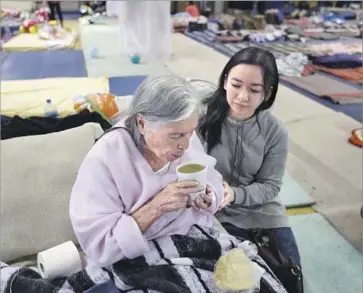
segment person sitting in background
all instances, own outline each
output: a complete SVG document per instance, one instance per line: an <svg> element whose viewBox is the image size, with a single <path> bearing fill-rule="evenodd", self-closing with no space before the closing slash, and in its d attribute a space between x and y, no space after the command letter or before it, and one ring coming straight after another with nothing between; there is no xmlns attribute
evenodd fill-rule
<svg viewBox="0 0 363 293"><path fill-rule="evenodd" d="M199 9L197 5L196 5L194 1L188 1L187 6L186 4L185 12L186 12L192 16L193 17L199 17L200 15Z"/></svg>
<svg viewBox="0 0 363 293"><path fill-rule="evenodd" d="M287 259L291 259L294 264L300 266L300 257L295 238L279 196L288 153L288 134L284 125L269 111L275 100L278 88L279 80L275 57L269 51L254 47L250 47L241 50L231 57L221 73L217 90L203 102L207 108L201 120L200 127L198 132L207 153L217 159L216 169L222 174L225 181L225 198L217 217L227 231L233 235L248 239L249 229L263 228L269 230L276 239L279 249Z"/></svg>
<svg viewBox="0 0 363 293"><path fill-rule="evenodd" d="M76 235L88 261L101 267L110 265L122 259L132 259L149 252L148 241L165 235L186 234L196 224L206 227L212 227L213 217L224 197L222 176L214 169L215 159L205 154L203 147L195 131L198 121L198 104L195 91L189 83L180 77L165 76L146 79L138 89L131 103L127 118L119 122L111 131L100 138L85 158L80 168L72 191L70 203L70 217ZM203 198L198 198L188 206L189 195L205 189L193 181L177 182L176 168L179 164L189 161L197 161L208 166L208 188Z"/></svg>

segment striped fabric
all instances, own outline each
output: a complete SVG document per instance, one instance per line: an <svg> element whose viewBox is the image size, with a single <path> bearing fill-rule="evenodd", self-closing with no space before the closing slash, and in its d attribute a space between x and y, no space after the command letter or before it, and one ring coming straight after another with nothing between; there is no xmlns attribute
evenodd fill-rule
<svg viewBox="0 0 363 293"><path fill-rule="evenodd" d="M180 235L166 236L149 242L150 251L144 255L133 259L127 259L119 261L107 269L90 267L66 279L45 280L41 278L39 274L31 269L10 267L1 262L0 279L0 293L81 293L105 283L112 281L121 292L140 293L164 292L187 293L209 293L230 292L217 288L213 278L214 268L218 259L231 249L241 249L251 261L255 271L259 272L259 293L287 293L263 260L257 254L257 247L248 241L241 241L228 234L222 234L218 230L193 226L188 235ZM250 290L238 291L242 293L249 293L256 292L255 288ZM235 277L242 278L247 277L242 275Z"/></svg>

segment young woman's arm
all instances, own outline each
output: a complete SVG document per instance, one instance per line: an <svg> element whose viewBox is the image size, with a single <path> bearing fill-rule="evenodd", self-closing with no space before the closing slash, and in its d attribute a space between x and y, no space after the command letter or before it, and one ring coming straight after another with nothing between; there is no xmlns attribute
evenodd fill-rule
<svg viewBox="0 0 363 293"><path fill-rule="evenodd" d="M240 204L244 206L251 206L260 205L272 200L276 196L279 194L281 188L288 152L288 135L286 129L276 136L265 156L261 167L256 177L256 181L247 186L241 185L237 187L232 187L235 193L235 200L232 204Z"/></svg>

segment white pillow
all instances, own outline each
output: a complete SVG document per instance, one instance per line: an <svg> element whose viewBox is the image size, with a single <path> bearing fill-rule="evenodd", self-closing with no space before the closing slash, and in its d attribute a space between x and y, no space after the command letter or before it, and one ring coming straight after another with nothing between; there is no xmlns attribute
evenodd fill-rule
<svg viewBox="0 0 363 293"><path fill-rule="evenodd" d="M95 141L103 132L99 124L93 123L88 123L83 126L51 134L21 137L1 141L1 163L0 232L1 261L8 262L26 256L34 254L69 240L77 242L69 217L69 200L72 188L80 165L84 157L93 145Z"/></svg>

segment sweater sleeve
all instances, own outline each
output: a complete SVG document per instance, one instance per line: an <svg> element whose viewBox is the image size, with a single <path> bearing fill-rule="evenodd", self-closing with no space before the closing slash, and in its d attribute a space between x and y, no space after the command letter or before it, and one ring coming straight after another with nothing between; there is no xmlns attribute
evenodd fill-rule
<svg viewBox="0 0 363 293"><path fill-rule="evenodd" d="M70 203L70 216L74 231L85 254L92 262L102 267L108 266L124 258L132 259L145 253L149 250L148 244L134 219L129 215L124 212L124 204L107 166L97 157L88 155L83 162L78 173L76 181L72 191Z"/></svg>
<svg viewBox="0 0 363 293"><path fill-rule="evenodd" d="M232 204L239 204L245 206L254 206L263 204L271 200L279 194L281 188L288 152L288 136L287 132L284 128L279 135L275 136L265 156L261 167L257 174L254 182L247 186L240 185L237 187L232 187L235 193L235 202Z"/></svg>
<svg viewBox="0 0 363 293"><path fill-rule="evenodd" d="M220 205L224 198L224 193L223 180L222 176L215 168L216 163L216 159L211 156L207 155L204 150L203 146L200 140L196 134L194 134L191 140L191 145L196 152L199 153L198 160L203 160L208 166L208 172L207 176L208 184L213 191L213 195L212 202L211 206L203 211L213 215L217 212Z"/></svg>

